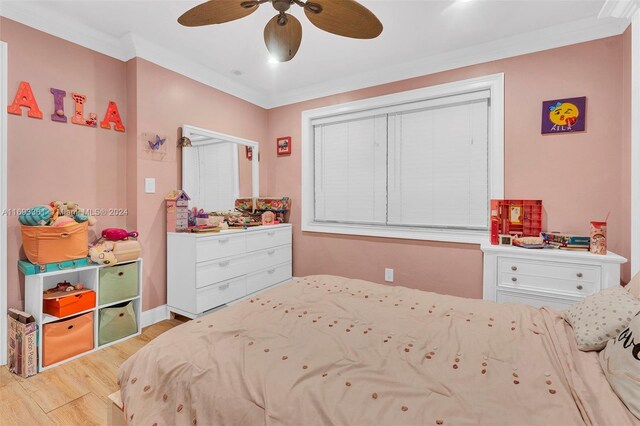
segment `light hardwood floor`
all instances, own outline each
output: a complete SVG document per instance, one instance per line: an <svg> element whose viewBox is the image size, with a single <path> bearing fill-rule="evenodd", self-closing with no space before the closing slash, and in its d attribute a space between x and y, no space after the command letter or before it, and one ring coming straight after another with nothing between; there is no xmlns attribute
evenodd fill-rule
<svg viewBox="0 0 640 426"><path fill-rule="evenodd" d="M117 382L117 370L124 361L157 336L182 323L182 320L174 319L161 322L143 329L142 334L133 338L25 379L10 373L5 366L0 367L0 422L1 426L20 425L106 425L109 404L108 395L118 390Z"/></svg>

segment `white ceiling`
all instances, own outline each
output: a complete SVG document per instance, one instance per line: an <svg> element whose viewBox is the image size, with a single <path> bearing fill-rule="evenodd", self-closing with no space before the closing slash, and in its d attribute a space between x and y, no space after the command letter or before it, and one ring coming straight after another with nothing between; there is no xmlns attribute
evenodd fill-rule
<svg viewBox="0 0 640 426"><path fill-rule="evenodd" d="M177 17L200 1L12 1L2 0L2 15L124 60L139 56L265 107L270 107L485 61L569 44L620 33L628 23L614 18L596 19L605 0L499 0L447 1L423 0L362 0L364 4L379 17L385 27L382 36L373 40L356 40L339 37L322 31L311 25L299 7L293 5L291 11L303 24L303 41L297 56L289 63L271 64L262 37L264 25L276 13L270 4L263 4L258 11L244 19L220 25L196 28L184 28L176 22Z"/></svg>

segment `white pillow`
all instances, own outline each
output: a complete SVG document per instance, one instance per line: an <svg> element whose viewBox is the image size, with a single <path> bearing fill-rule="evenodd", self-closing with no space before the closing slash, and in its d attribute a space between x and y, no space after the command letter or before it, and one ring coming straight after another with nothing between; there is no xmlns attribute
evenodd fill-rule
<svg viewBox="0 0 640 426"><path fill-rule="evenodd" d="M621 285L601 291L576 304L563 313L564 318L573 328L577 341L579 349L583 351L599 350L605 347L608 340L614 338L626 328L633 318L640 310L640 299L635 298Z"/></svg>
<svg viewBox="0 0 640 426"><path fill-rule="evenodd" d="M629 327L622 331L618 337L610 340L607 344L605 349L599 353L600 363L606 377L614 391L629 409L631 413L640 419L640 315L636 315L629 325Z"/></svg>

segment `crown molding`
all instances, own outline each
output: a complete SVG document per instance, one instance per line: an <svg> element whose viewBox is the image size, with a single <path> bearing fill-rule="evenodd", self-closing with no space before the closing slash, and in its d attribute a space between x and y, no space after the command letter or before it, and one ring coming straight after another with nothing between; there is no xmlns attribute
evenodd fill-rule
<svg viewBox="0 0 640 426"><path fill-rule="evenodd" d="M628 15L636 12L638 0L607 0L600 13L600 19L591 18L521 34L479 45L414 60L309 86L302 89L270 94L256 90L225 76L198 62L185 57L132 33L117 38L49 9L44 12L35 2L2 0L0 4L0 15L60 38L123 61L139 57L204 84L267 109L374 86L458 68L584 42L621 34L629 24ZM626 19L613 19L619 16Z"/></svg>
<svg viewBox="0 0 640 426"><path fill-rule="evenodd" d="M266 109L270 103L269 98L258 91L236 82L230 78L221 74L198 62L189 59L179 54L147 40L133 33L128 33L119 39L68 17L53 10L47 9L45 13L35 2L21 1L0 1L0 15L41 31L125 62L136 57L141 58L221 91L245 100Z"/></svg>
<svg viewBox="0 0 640 426"><path fill-rule="evenodd" d="M630 25L628 21L609 18L604 19L591 18L521 34L487 43L415 60L410 62L392 65L387 67L311 86L307 88L280 94L277 99L271 99L271 108L346 92L464 67L551 49L621 34Z"/></svg>
<svg viewBox="0 0 640 426"><path fill-rule="evenodd" d="M631 19L635 12L638 10L639 4L638 0L606 0L597 18L605 18L609 17L616 18Z"/></svg>

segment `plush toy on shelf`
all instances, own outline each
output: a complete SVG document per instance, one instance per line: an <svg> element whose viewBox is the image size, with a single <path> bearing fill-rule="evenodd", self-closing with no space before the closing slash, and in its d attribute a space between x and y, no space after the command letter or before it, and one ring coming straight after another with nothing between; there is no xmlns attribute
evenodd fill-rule
<svg viewBox="0 0 640 426"><path fill-rule="evenodd" d="M48 206L38 206L29 209L23 213L19 215L18 221L23 225L32 226L45 226L49 224L52 220L52 216L51 211Z"/></svg>
<svg viewBox="0 0 640 426"><path fill-rule="evenodd" d="M65 216L71 218L78 223L88 222L88 226L94 226L97 222L96 218L92 216L87 214L84 210L80 208L78 203L70 201L68 202L54 201L49 204L52 210L52 217Z"/></svg>
<svg viewBox="0 0 640 426"><path fill-rule="evenodd" d="M113 243L106 241L99 244L94 245L89 248L89 253L90 261L97 264L102 265L113 265L117 263L116 255L113 252Z"/></svg>

